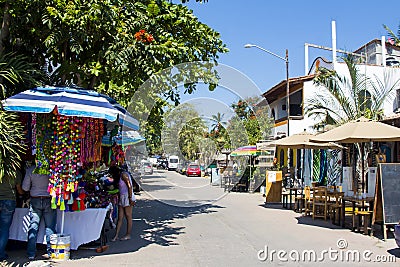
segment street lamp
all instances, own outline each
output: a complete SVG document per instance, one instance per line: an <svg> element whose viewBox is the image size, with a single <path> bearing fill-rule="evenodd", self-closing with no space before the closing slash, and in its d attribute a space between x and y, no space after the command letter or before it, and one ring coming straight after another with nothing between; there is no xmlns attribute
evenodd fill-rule
<svg viewBox="0 0 400 267"><path fill-rule="evenodd" d="M286 49L286 56L282 57L264 48L254 44L247 44L243 46L246 48L250 48L254 47L259 49L282 60L285 61L286 65L286 99L287 121L287 136L289 136L289 131L290 111L290 102L289 97L290 93L289 86L289 66L288 49ZM287 152L288 158L287 165L288 167L288 172L290 168L290 149L289 147Z"/></svg>
<svg viewBox="0 0 400 267"><path fill-rule="evenodd" d="M251 44L247 44L243 47L247 48L251 48L254 47L259 49L272 55L286 62L286 94L287 100L286 98L287 120L287 136L289 136L289 130L290 112L290 104L289 97L290 93L289 86L289 64L288 53L288 49L286 49L286 56L284 57L282 57L268 50L257 45Z"/></svg>

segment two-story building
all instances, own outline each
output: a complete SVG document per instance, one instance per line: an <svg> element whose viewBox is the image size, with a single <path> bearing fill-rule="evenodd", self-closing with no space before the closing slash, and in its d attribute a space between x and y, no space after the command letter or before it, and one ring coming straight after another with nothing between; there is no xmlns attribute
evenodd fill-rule
<svg viewBox="0 0 400 267"><path fill-rule="evenodd" d="M271 116L274 122L274 130L275 136L279 136L286 135L288 130L290 135L299 133L305 130L312 133L317 131L316 126L319 122L305 114L304 110L307 99L312 98L315 94L323 92L325 88L315 85L314 81L316 70L320 67L324 67L329 69L333 69L341 76L349 76L347 65L343 62L336 62L334 63L322 58L316 58L306 76L289 78L289 89L290 117L287 113L287 85L285 79L262 94L270 107ZM376 39L364 45L352 53L354 55L359 55L361 63L357 67L360 72L368 77L378 85L389 87L395 84L400 78L400 47L395 46L388 42L382 42ZM384 114L393 118L393 114L400 111L400 81L397 86L392 98L388 98L384 105ZM299 170L301 165L301 155L300 151L293 151L290 157L290 166L294 167ZM287 166L287 150L281 149L277 152L278 160L281 166Z"/></svg>

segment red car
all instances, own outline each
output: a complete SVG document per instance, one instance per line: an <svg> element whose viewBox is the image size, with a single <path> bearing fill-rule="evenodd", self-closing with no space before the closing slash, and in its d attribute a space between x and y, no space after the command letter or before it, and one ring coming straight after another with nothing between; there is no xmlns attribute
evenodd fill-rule
<svg viewBox="0 0 400 267"><path fill-rule="evenodd" d="M195 164L189 164L186 171L186 176L196 176L201 177L201 170L199 165Z"/></svg>

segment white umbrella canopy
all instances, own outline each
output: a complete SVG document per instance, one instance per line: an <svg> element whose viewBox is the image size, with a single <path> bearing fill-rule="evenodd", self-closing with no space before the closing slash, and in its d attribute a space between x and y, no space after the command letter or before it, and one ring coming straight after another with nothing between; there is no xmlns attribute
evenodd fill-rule
<svg viewBox="0 0 400 267"><path fill-rule="evenodd" d="M360 117L359 119L348 122L324 133L319 134L314 136L310 138L310 141L315 142L327 142L350 143L358 143L369 142L400 141L400 128L376 121L371 120L364 117Z"/></svg>
<svg viewBox="0 0 400 267"><path fill-rule="evenodd" d="M323 142L319 143L310 141L311 138L315 137L315 134L310 133L306 131L303 131L303 132L296 134L277 140L271 143L277 146L296 149L325 149L323 148L330 149L342 149L343 147L337 144L330 142Z"/></svg>

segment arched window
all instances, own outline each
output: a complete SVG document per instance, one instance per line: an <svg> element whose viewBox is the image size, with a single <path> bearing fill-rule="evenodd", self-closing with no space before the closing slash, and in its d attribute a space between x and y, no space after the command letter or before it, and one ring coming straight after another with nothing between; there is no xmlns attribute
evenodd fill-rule
<svg viewBox="0 0 400 267"><path fill-rule="evenodd" d="M275 115L275 111L273 108L271 111L271 116L272 116L274 120L276 120Z"/></svg>

